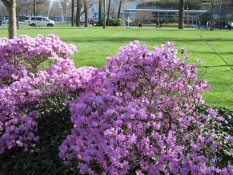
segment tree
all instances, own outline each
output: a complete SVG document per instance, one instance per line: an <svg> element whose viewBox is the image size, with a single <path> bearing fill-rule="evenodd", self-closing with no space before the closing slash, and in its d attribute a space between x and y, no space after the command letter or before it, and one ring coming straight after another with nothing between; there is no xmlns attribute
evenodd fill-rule
<svg viewBox="0 0 233 175"><path fill-rule="evenodd" d="M33 3L33 13L35 17L36 15L36 0L34 0Z"/></svg>
<svg viewBox="0 0 233 175"><path fill-rule="evenodd" d="M71 26L74 26L74 2L75 4L74 0L72 0L71 3Z"/></svg>
<svg viewBox="0 0 233 175"><path fill-rule="evenodd" d="M17 24L16 13L16 0L2 0L2 1L4 5L7 9L9 17L9 24L8 26L9 38L14 38L12 37L16 36L17 32L17 26L16 22Z"/></svg>
<svg viewBox="0 0 233 175"><path fill-rule="evenodd" d="M179 16L178 25L178 29L183 29L184 27L184 0L180 0L179 9Z"/></svg>
<svg viewBox="0 0 233 175"><path fill-rule="evenodd" d="M108 5L107 18L107 25L109 26L110 12L111 4L111 0L108 1Z"/></svg>
<svg viewBox="0 0 233 175"><path fill-rule="evenodd" d="M76 8L77 6L76 17L76 26L80 26L80 22L81 10L81 4L80 0L77 0L77 4Z"/></svg>
<svg viewBox="0 0 233 175"><path fill-rule="evenodd" d="M117 18L120 18L121 10L123 0L120 0L118 8L118 13Z"/></svg>
<svg viewBox="0 0 233 175"><path fill-rule="evenodd" d="M214 19L214 10L217 5L218 1L217 3L217 0L210 0L211 10L211 23L210 27L212 27L210 29L212 30L214 26L214 22L215 24Z"/></svg>
<svg viewBox="0 0 233 175"><path fill-rule="evenodd" d="M99 12L98 21L100 22L102 18L102 0L98 0L99 6Z"/></svg>
<svg viewBox="0 0 233 175"><path fill-rule="evenodd" d="M85 27L89 26L88 25L88 9L87 5L88 7L87 0L84 0L84 6L85 20Z"/></svg>
<svg viewBox="0 0 233 175"><path fill-rule="evenodd" d="M27 4L26 5L24 1L20 0L16 0L16 5L17 3L16 10L16 16L17 24L16 22L17 26L17 29L19 29L19 18L20 14L24 11L25 4L26 6Z"/></svg>
<svg viewBox="0 0 233 175"><path fill-rule="evenodd" d="M103 29L107 28L106 27L106 0L103 0L104 4L103 2L104 9L103 20Z"/></svg>

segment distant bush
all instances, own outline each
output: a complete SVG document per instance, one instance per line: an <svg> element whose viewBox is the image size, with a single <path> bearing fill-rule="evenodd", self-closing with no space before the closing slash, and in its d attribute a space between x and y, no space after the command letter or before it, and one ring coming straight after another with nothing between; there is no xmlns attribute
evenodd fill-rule
<svg viewBox="0 0 233 175"><path fill-rule="evenodd" d="M157 21L143 21L143 24L141 25L146 26L153 27L157 27L156 22ZM162 22L161 26L164 27L178 27L178 23L171 23L173 22L169 23L164 23ZM132 22L131 21L130 26L138 26L138 20L136 20ZM190 25L188 24L184 24L184 27L190 27Z"/></svg>
<svg viewBox="0 0 233 175"><path fill-rule="evenodd" d="M114 18L110 18L109 21L109 26L123 26L124 24L124 20L122 19ZM99 26L103 26L103 20L102 20L98 22L97 25ZM108 23L105 24L108 25Z"/></svg>

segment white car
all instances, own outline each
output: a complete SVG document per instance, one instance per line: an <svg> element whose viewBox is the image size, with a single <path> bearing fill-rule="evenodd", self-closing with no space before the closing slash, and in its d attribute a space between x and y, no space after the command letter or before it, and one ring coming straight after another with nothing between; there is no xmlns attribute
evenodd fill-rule
<svg viewBox="0 0 233 175"><path fill-rule="evenodd" d="M47 17L39 16L34 16L30 17L30 19L25 21L26 23L27 21L29 25L32 26L52 26L50 27L54 26L55 22L55 21L52 20Z"/></svg>

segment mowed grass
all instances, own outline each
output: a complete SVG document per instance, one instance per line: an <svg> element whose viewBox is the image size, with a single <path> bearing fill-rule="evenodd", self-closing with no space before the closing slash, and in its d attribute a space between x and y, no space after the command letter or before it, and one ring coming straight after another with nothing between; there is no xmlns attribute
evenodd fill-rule
<svg viewBox="0 0 233 175"><path fill-rule="evenodd" d="M68 43L72 43L76 45L79 52L72 57L74 60L77 67L84 66L94 66L100 68L106 64L105 58L113 56L118 52L119 48L134 40L139 40L142 44L146 44L151 49L154 45L158 46L166 42L171 41L176 42L176 49L186 48L189 52L190 60L188 61L195 64L197 59L203 59L204 63L199 66L199 77L202 79L207 80L212 87L212 90L204 93L204 98L207 104L207 105L215 107L225 107L233 111L233 71L220 59L219 54L227 61L227 63L233 67L233 31L221 31L217 30L211 31L206 30L186 29L183 30L163 28L159 29L151 28L144 28L140 29L136 28L106 28L104 31L102 28L92 27L86 28L58 27L53 28L23 28L18 30L18 35L23 34L29 35L34 37L39 34L47 35L52 33L59 36L64 41ZM0 37L7 37L7 29L0 29ZM214 53L213 47L218 54Z"/></svg>

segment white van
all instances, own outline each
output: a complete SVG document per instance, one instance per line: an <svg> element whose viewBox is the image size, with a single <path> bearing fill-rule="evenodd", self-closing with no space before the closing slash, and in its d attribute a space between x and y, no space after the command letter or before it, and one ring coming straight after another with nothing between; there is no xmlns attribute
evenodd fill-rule
<svg viewBox="0 0 233 175"><path fill-rule="evenodd" d="M31 26L54 26L55 22L47 17L39 16L33 16L27 21L30 27Z"/></svg>

